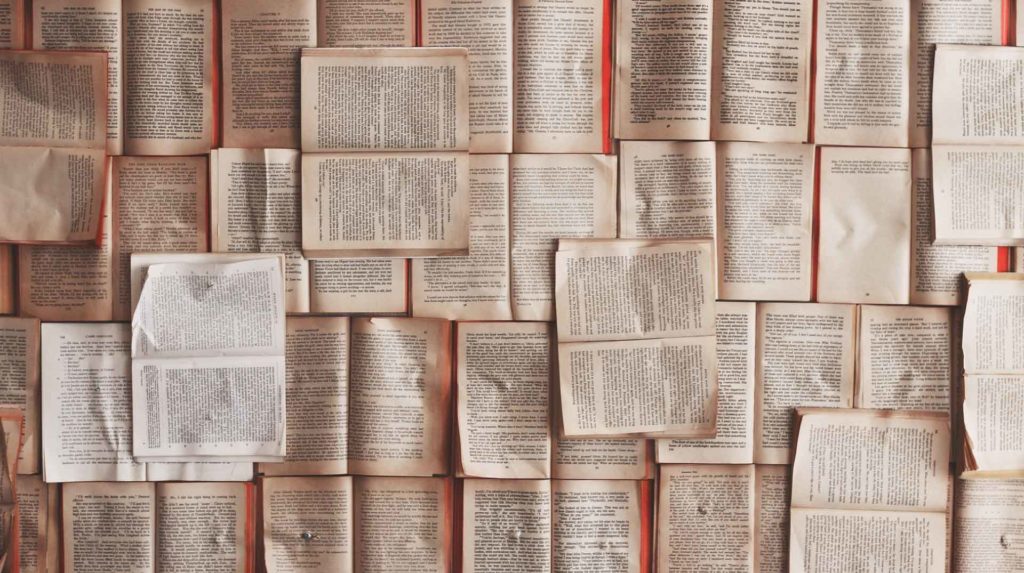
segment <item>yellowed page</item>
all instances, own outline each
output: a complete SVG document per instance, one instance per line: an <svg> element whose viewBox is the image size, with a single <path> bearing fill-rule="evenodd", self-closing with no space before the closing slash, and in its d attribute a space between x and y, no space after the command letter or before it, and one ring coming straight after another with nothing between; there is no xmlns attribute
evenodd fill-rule
<svg viewBox="0 0 1024 573"><path fill-rule="evenodd" d="M17 470L19 474L34 474L40 471L40 339L40 323L37 319L0 316L0 382L0 405L5 408L14 408L20 410L24 417L21 447Z"/></svg>
<svg viewBox="0 0 1024 573"><path fill-rule="evenodd" d="M241 483L161 483L156 486L156 569L163 573L246 573L249 548L247 541L250 513L247 484Z"/></svg>
<svg viewBox="0 0 1024 573"><path fill-rule="evenodd" d="M316 313L403 314L408 310L406 287L408 275L406 259L394 258L373 258L369 259L325 259L309 261L310 285L310 311Z"/></svg>
<svg viewBox="0 0 1024 573"><path fill-rule="evenodd" d="M447 474L449 464L448 429L450 425L451 386L450 322L432 318L353 318L351 325L351 354L349 388L349 472L358 475L391 475L424 476Z"/></svg>
<svg viewBox="0 0 1024 573"><path fill-rule="evenodd" d="M789 466L779 465L758 465L755 469L755 520L754 571L760 573L788 573L789 553L790 506L791 470Z"/></svg>
<svg viewBox="0 0 1024 573"><path fill-rule="evenodd" d="M659 463L753 463L753 423L754 419L756 308L755 303L735 302L716 302L716 348L718 368L718 399L715 438L702 440L662 439L657 441L657 459Z"/></svg>
<svg viewBox="0 0 1024 573"><path fill-rule="evenodd" d="M755 467L751 465L681 465L660 465L658 488L658 511L656 523L656 565L658 573L683 573L693 571L752 571L754 562L755 490Z"/></svg>
<svg viewBox="0 0 1024 573"><path fill-rule="evenodd" d="M934 78L944 89L933 92L933 144L1024 145L1024 128L1017 119L1024 113L1024 103L1019 96L1024 83L1024 76L1020 72L1021 63L1024 59L1024 50L1016 48L985 46L940 45L935 49Z"/></svg>
<svg viewBox="0 0 1024 573"><path fill-rule="evenodd" d="M469 48L469 150L473 153L512 153L512 72L513 0L423 0L420 4L421 46L463 46Z"/></svg>
<svg viewBox="0 0 1024 573"><path fill-rule="evenodd" d="M911 0L911 107L910 148L928 147L931 141L933 65L936 44L979 44L1000 45L1002 36L1002 0Z"/></svg>
<svg viewBox="0 0 1024 573"><path fill-rule="evenodd" d="M642 573L641 549L647 541L642 537L641 525L643 521L641 490L643 482L624 480L557 480L551 482L552 571L556 573L573 573L585 569L626 573Z"/></svg>
<svg viewBox="0 0 1024 573"><path fill-rule="evenodd" d="M450 571L451 541L450 482L444 478L375 478L355 478L353 485L354 560L353 570L363 573L386 573L397 571L432 573L445 573Z"/></svg>
<svg viewBox="0 0 1024 573"><path fill-rule="evenodd" d="M281 475L348 474L348 433L349 319L342 317L305 317L291 316L286 319L286 436L287 450L284 462L261 464L260 471L268 476Z"/></svg>
<svg viewBox="0 0 1024 573"><path fill-rule="evenodd" d="M130 320L131 300L130 261L131 253L150 252L205 252L208 244L207 181L207 161L205 157L118 157L113 160L112 176L113 182L112 212L115 223L114 247L115 257L113 279L115 289L114 320Z"/></svg>
<svg viewBox="0 0 1024 573"><path fill-rule="evenodd" d="M811 46L814 4L812 0L789 0L779 3L765 4L756 0L715 0L713 8L714 17L711 107L711 138L715 140L734 140L795 143L807 141L808 133Z"/></svg>
<svg viewBox="0 0 1024 573"><path fill-rule="evenodd" d="M822 148L820 164L820 218L817 301L874 304L908 304L910 291L911 153L909 149Z"/></svg>
<svg viewBox="0 0 1024 573"><path fill-rule="evenodd" d="M395 151L444 151L467 150L469 145L469 64L467 48L303 49L301 60L301 150L308 152Z"/></svg>
<svg viewBox="0 0 1024 573"><path fill-rule="evenodd" d="M509 157L505 155L471 155L469 162L469 255L464 257L438 257L412 260L412 281L411 300L413 316L445 318L452 320L511 320L509 230Z"/></svg>
<svg viewBox="0 0 1024 573"><path fill-rule="evenodd" d="M353 573L353 478L349 476L315 477L268 477L260 480L263 526L263 554L266 573L317 573L322 572Z"/></svg>
<svg viewBox="0 0 1024 573"><path fill-rule="evenodd" d="M950 412L952 377L951 354L953 350L952 337L953 323L951 309L937 307L888 306L865 305L860 307L858 353L856 407L874 409L920 410Z"/></svg>
<svg viewBox="0 0 1024 573"><path fill-rule="evenodd" d="M223 70L223 147L262 148L299 148L299 60L301 48L317 47L317 25L316 0L301 0L286 2L275 0L222 0L220 8Z"/></svg>
<svg viewBox="0 0 1024 573"><path fill-rule="evenodd" d="M936 243L946 245L1024 245L1024 180L1020 177L1024 164L1024 148L1019 146L967 145L936 145L932 149Z"/></svg>
<svg viewBox="0 0 1024 573"><path fill-rule="evenodd" d="M964 387L963 418L966 445L972 458L972 469L996 472L1024 472L1024 443L1021 439L1024 434L1024 419L1020 414L1024 405L1024 375L973 374L968 373L965 377Z"/></svg>
<svg viewBox="0 0 1024 573"><path fill-rule="evenodd" d="M25 47L24 29L25 21L25 3L21 0L0 0L0 48L5 49L21 49Z"/></svg>
<svg viewBox="0 0 1024 573"><path fill-rule="evenodd" d="M1024 556L1017 542L1024 527L1024 479L981 479L971 480L957 479L956 484L956 509L954 514L953 569L956 573L1008 573L1024 570ZM22 483L19 479L19 493Z"/></svg>
<svg viewBox="0 0 1024 573"><path fill-rule="evenodd" d="M65 50L102 51L107 53L107 152L111 155L120 155L123 149L122 64L122 34L123 24L121 0L47 0L43 2L32 2L32 50Z"/></svg>
<svg viewBox="0 0 1024 573"><path fill-rule="evenodd" d="M62 488L62 505L63 569L64 573L91 573L101 571L122 571L134 573L156 573L156 532L157 510L155 484L151 483L96 483L68 484Z"/></svg>
<svg viewBox="0 0 1024 573"><path fill-rule="evenodd" d="M553 482L548 480L504 480L466 479L463 483L462 524L463 536L461 570L465 573L513 573L523 571L534 573L548 573L552 571L552 520L551 503Z"/></svg>
<svg viewBox="0 0 1024 573"><path fill-rule="evenodd" d="M603 111L603 85L612 78L604 78L602 66L609 48L603 36L605 2L601 0L570 0L555 3L544 0L513 0L514 12L513 77L514 87L513 148L516 153L601 153L605 151L607 119Z"/></svg>
<svg viewBox="0 0 1024 573"><path fill-rule="evenodd" d="M534 479L550 477L551 451L549 384L551 377L551 328L546 322L463 322L456 325L456 343L457 431L462 472L469 477Z"/></svg>
<svg viewBox="0 0 1024 573"><path fill-rule="evenodd" d="M815 152L812 144L735 143L718 144L717 183L718 297L724 299L753 300L810 300L812 285L812 221L814 214Z"/></svg>
<svg viewBox="0 0 1024 573"><path fill-rule="evenodd" d="M619 154L621 177L619 207L619 236L623 238L684 239L713 238L715 233L716 146L714 142L634 141L621 141Z"/></svg>
<svg viewBox="0 0 1024 573"><path fill-rule="evenodd" d="M616 234L616 163L614 157L597 155L526 155L511 156L511 250L513 314L516 320L554 321L554 266L558 238L614 238Z"/></svg>
<svg viewBox="0 0 1024 573"><path fill-rule="evenodd" d="M317 44L321 47L387 47L414 46L416 41L416 0L317 0L318 24Z"/></svg>
<svg viewBox="0 0 1024 573"><path fill-rule="evenodd" d="M615 439L611 438L577 438L567 439L557 436L558 429L556 425L552 445L552 477L559 479L645 479L651 477L654 457L649 447L649 440L636 438ZM554 417L558 417L556 411Z"/></svg>
<svg viewBox="0 0 1024 573"><path fill-rule="evenodd" d="M786 464L791 462L792 421L794 409L799 406L853 407L857 308L853 305L761 303L758 307L754 441L754 461L759 464Z"/></svg>
<svg viewBox="0 0 1024 573"><path fill-rule="evenodd" d="M301 193L300 152L288 149L218 149L211 153L211 185L210 208L211 250L215 252L271 252L284 254L286 258L286 310L295 313L310 311L309 263L301 254Z"/></svg>
<svg viewBox="0 0 1024 573"><path fill-rule="evenodd" d="M19 539L18 553L19 569L20 573L47 573L48 530L50 509L49 504L49 490L58 486L45 484L39 475L18 476L16 487L17 495Z"/></svg>
<svg viewBox="0 0 1024 573"><path fill-rule="evenodd" d="M710 138L712 119L712 60L713 0L662 0L651 2L640 0L622 0L616 5L615 136L620 139L673 140L702 140Z"/></svg>
<svg viewBox="0 0 1024 573"><path fill-rule="evenodd" d="M208 153L216 144L214 140L215 103L214 98L216 38L214 0L123 0L124 20L123 48L125 53L124 92L124 152L129 155L191 155Z"/></svg>

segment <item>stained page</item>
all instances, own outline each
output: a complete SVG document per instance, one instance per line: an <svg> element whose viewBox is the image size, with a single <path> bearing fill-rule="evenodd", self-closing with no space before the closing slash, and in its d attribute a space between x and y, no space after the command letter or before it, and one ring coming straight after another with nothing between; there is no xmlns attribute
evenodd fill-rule
<svg viewBox="0 0 1024 573"><path fill-rule="evenodd" d="M17 483L18 526L19 535L18 544L18 564L20 573L43 573L47 572L49 522L52 512L56 520L56 508L50 508L50 490L56 491L59 486L44 483L39 475L18 476Z"/></svg>
<svg viewBox="0 0 1024 573"><path fill-rule="evenodd" d="M326 571L349 573L353 571L353 478L349 476L315 477L268 477L260 480L262 505L263 557L267 573L312 573Z"/></svg>
<svg viewBox="0 0 1024 573"><path fill-rule="evenodd" d="M1024 479L957 479L956 484L956 509L954 514L953 571L960 573L1009 573L1024 569L1024 555L1014 541L1018 539L1024 527Z"/></svg>
<svg viewBox="0 0 1024 573"><path fill-rule="evenodd" d="M24 47L25 40L24 36L25 20L26 19L25 10L26 6L19 0L2 0L0 3L0 46L3 49L20 49Z"/></svg>
<svg viewBox="0 0 1024 573"><path fill-rule="evenodd" d="M318 28L317 38L319 47L385 47L414 46L416 42L417 2L412 0L317 0Z"/></svg>

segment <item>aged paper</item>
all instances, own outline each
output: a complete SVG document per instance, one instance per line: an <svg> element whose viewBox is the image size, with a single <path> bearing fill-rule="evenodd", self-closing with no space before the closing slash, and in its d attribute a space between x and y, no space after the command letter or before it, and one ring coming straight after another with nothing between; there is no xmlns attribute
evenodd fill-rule
<svg viewBox="0 0 1024 573"><path fill-rule="evenodd" d="M317 0L318 27L317 38L319 47L412 47L416 42L417 2L414 0Z"/></svg>

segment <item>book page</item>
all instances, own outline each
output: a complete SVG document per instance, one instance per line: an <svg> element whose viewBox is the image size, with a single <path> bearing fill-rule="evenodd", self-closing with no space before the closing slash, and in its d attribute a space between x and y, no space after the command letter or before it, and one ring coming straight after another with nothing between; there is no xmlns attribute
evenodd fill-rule
<svg viewBox="0 0 1024 573"><path fill-rule="evenodd" d="M124 0L124 36L125 68L124 121L125 129L124 152L129 155L190 155L207 153L215 145L214 86L216 80L214 67L216 50L215 7L213 0Z"/></svg>
<svg viewBox="0 0 1024 573"><path fill-rule="evenodd" d="M108 483L98 482L69 484L62 487L63 572L68 573L106 573L110 571L123 571L135 573L156 573L155 548L157 514L155 483Z"/></svg>
<svg viewBox="0 0 1024 573"><path fill-rule="evenodd" d="M951 363L953 322L951 310L947 308L929 307L862 305L860 309L859 329L856 408L876 409L919 410L950 412L953 368Z"/></svg>
<svg viewBox="0 0 1024 573"><path fill-rule="evenodd" d="M444 318L451 320L511 320L509 230L509 155L471 155L469 161L469 255L464 257L441 257L413 259L412 264L412 316Z"/></svg>
<svg viewBox="0 0 1024 573"><path fill-rule="evenodd" d="M426 152L410 153L304 153L302 159L302 245L307 258L359 258L377 256L406 256L467 255L469 246L469 154L464 152Z"/></svg>
<svg viewBox="0 0 1024 573"><path fill-rule="evenodd" d="M18 530L18 564L20 573L47 573L49 522L52 511L56 518L55 508L50 508L50 491L59 488L54 484L43 483L41 476L35 475L18 476L17 483Z"/></svg>
<svg viewBox="0 0 1024 573"><path fill-rule="evenodd" d="M681 573L694 570L737 571L752 571L754 555L754 531L755 465L661 465L658 499L656 564L658 572Z"/></svg>
<svg viewBox="0 0 1024 573"><path fill-rule="evenodd" d="M163 573L246 573L251 567L253 542L251 538L250 519L254 514L250 505L250 484L240 483L164 483L156 485L156 569Z"/></svg>
<svg viewBox="0 0 1024 573"><path fill-rule="evenodd" d="M909 303L911 203L911 153L909 149L823 148L821 152L820 169L820 222L818 264L817 301L880 304L905 304Z"/></svg>
<svg viewBox="0 0 1024 573"><path fill-rule="evenodd" d="M466 476L492 478L550 478L551 450L549 383L551 376L551 326L541 322L469 322L456 324L456 345L457 427L461 469Z"/></svg>
<svg viewBox="0 0 1024 573"><path fill-rule="evenodd" d="M810 300L812 285L812 220L814 216L815 150L813 145L740 143L719 143L717 167L717 199L718 297L724 299L753 300Z"/></svg>
<svg viewBox="0 0 1024 573"><path fill-rule="evenodd" d="M826 0L817 6L814 140L816 144L891 147L908 147L911 122L910 109L911 8L909 0L871 0L851 3L844 0Z"/></svg>
<svg viewBox="0 0 1024 573"><path fill-rule="evenodd" d="M63 50L102 51L107 53L107 107L106 122L107 152L111 155L121 155L123 147L122 109L122 5L120 0L48 0L44 2L32 2L32 50Z"/></svg>
<svg viewBox="0 0 1024 573"><path fill-rule="evenodd" d="M911 107L910 146L915 148L928 147L931 141L933 64L936 44L981 44L1000 45L1002 36L1002 0L911 0Z"/></svg>
<svg viewBox="0 0 1024 573"><path fill-rule="evenodd" d="M291 316L286 318L286 423L285 434L287 446L286 457L282 463L261 464L260 469L267 476L280 475L343 474L348 471L349 347L350 330L349 319L342 317L307 317Z"/></svg>
<svg viewBox="0 0 1024 573"><path fill-rule="evenodd" d="M301 48L317 47L317 25L316 0L281 2L273 0L226 0L221 2L223 103L224 110L222 147L265 148L299 148L299 61Z"/></svg>
<svg viewBox="0 0 1024 573"><path fill-rule="evenodd" d="M649 564L642 561L646 540L643 535L645 514L643 504L647 501L642 490L647 486L647 482L622 480L558 480L551 482L552 572L557 573L571 573L584 570L613 571L625 573L642 573Z"/></svg>
<svg viewBox="0 0 1024 573"><path fill-rule="evenodd" d="M469 149L472 153L512 153L512 106L513 0L423 0L420 5L421 46L462 46L469 49Z"/></svg>
<svg viewBox="0 0 1024 573"><path fill-rule="evenodd" d="M1018 350L1024 343L1024 331L1020 328L1024 321L1024 274L967 274L969 288L963 326L963 370L967 373L1024 374L1024 356Z"/></svg>
<svg viewBox="0 0 1024 573"><path fill-rule="evenodd" d="M798 406L853 407L857 308L852 305L761 303L758 307L756 381L754 435L754 460L760 464L785 464L791 462L790 450L794 409Z"/></svg>
<svg viewBox="0 0 1024 573"><path fill-rule="evenodd" d="M911 280L910 303L917 305L937 305L954 306L963 301L962 272L996 272L998 265L998 249L981 246L935 245L932 240L936 225L933 195L931 155L928 149L914 149L912 156L912 201L911 254ZM958 215L963 213L963 209L957 209Z"/></svg>
<svg viewBox="0 0 1024 573"><path fill-rule="evenodd" d="M0 0L0 49L20 49L24 48L25 38L25 3L20 0Z"/></svg>
<svg viewBox="0 0 1024 573"><path fill-rule="evenodd" d="M1024 376L985 374L972 375L968 373L964 382L963 418L966 446L969 450L972 468L981 471L994 471L1017 472L1024 468L1024 418L1020 414L1024 405Z"/></svg>
<svg viewBox="0 0 1024 573"><path fill-rule="evenodd" d="M945 89L935 91L933 95L933 144L1024 145L1024 128L1017 119L1024 113L1024 103L1019 96L1024 83L1024 77L1019 70L1024 57L1024 50L1016 48L983 46L939 45L935 49L934 77Z"/></svg>
<svg viewBox="0 0 1024 573"><path fill-rule="evenodd" d="M111 202L115 232L113 242L115 255L113 281L115 289L114 320L129 320L131 316L131 290L130 261L132 253L147 252L205 252L208 244L207 181L207 160L203 157L116 157L112 162L113 197Z"/></svg>
<svg viewBox="0 0 1024 573"><path fill-rule="evenodd" d="M621 141L619 155L621 174L619 205L619 234L620 238L679 239L713 238L715 233L716 167L716 144L711 142L638 141Z"/></svg>
<svg viewBox="0 0 1024 573"><path fill-rule="evenodd" d="M524 571L535 573L550 573L552 568L552 480L503 480L467 479L463 481L462 520L463 537L461 561L461 571L468 573L510 573Z"/></svg>
<svg viewBox="0 0 1024 573"><path fill-rule="evenodd" d="M651 477L654 457L650 449L648 440L635 438L579 438L565 439L557 435L559 425L556 425L553 433L551 474L554 479L628 479L637 480ZM553 407L553 418L559 418L557 407Z"/></svg>
<svg viewBox="0 0 1024 573"><path fill-rule="evenodd" d="M1011 146L969 145L936 145L932 149L936 243L946 245L1024 245L1024 182L1020 174L1024 166L1024 148Z"/></svg>
<svg viewBox="0 0 1024 573"><path fill-rule="evenodd" d="M354 572L385 572L395 571L431 573L447 573L450 569L452 516L449 509L451 500L450 482L444 478L374 478L354 478L353 489Z"/></svg>
<svg viewBox="0 0 1024 573"><path fill-rule="evenodd" d="M413 0L317 0L318 26L317 38L319 47L383 47L414 46L416 42L417 2Z"/></svg>
<svg viewBox="0 0 1024 573"><path fill-rule="evenodd" d="M606 0L570 0L555 3L544 0L513 0L514 12L513 69L514 102L513 106L514 152L519 153L607 153L611 74L610 2Z"/></svg>
<svg viewBox="0 0 1024 573"><path fill-rule="evenodd" d="M554 321L554 271L557 240L563 238L614 238L616 234L616 163L614 157L598 155L554 155L520 154L511 156L511 258L513 314L516 320Z"/></svg>
<svg viewBox="0 0 1024 573"><path fill-rule="evenodd" d="M301 83L302 103L301 126L301 150L307 152L395 151L444 151L467 150L469 143L469 65L467 48L432 48L336 49L303 49L301 60Z"/></svg>
<svg viewBox="0 0 1024 573"><path fill-rule="evenodd" d="M1024 479L957 479L956 484L956 506L953 530L953 570L959 573L1009 573L1024 569L1024 556L1015 540L1019 540L1024 527ZM19 479L19 494L22 483Z"/></svg>
<svg viewBox="0 0 1024 573"><path fill-rule="evenodd" d="M341 573L353 573L353 478L349 476L269 477L260 480L262 504L264 562L267 573L312 573L326 571Z"/></svg>
<svg viewBox="0 0 1024 573"><path fill-rule="evenodd" d="M76 324L48 323L41 327L41 370L43 437L43 474L46 481L52 483L79 481L140 481L146 479L145 465L134 460L132 454L132 432L130 330L125 323Z"/></svg>
<svg viewBox="0 0 1024 573"><path fill-rule="evenodd" d="M709 0L672 0L652 2L644 0L624 0L617 3L616 26L615 137L627 140L635 139L700 140L710 138L712 107L712 58L713 2Z"/></svg>
<svg viewBox="0 0 1024 573"><path fill-rule="evenodd" d="M309 261L310 287L310 311L316 313L405 314L408 308L406 289L408 270L407 260L398 258L372 258L368 259L322 259Z"/></svg>
<svg viewBox="0 0 1024 573"><path fill-rule="evenodd" d="M309 263L301 254L301 189L300 152L288 149L219 149L211 152L211 250L215 252L269 252L285 254L285 283L286 311L291 312L308 312L310 291Z"/></svg>
<svg viewBox="0 0 1024 573"><path fill-rule="evenodd" d="M411 318L377 318L353 318L351 326L349 397L349 472L358 475L391 475L426 476L447 474L449 463L448 429L450 425L451 384L450 323L444 320Z"/></svg>
<svg viewBox="0 0 1024 573"><path fill-rule="evenodd" d="M18 409L23 415L22 443L17 468L18 474L34 474L40 472L40 324L37 319L0 316L0 407Z"/></svg>
<svg viewBox="0 0 1024 573"><path fill-rule="evenodd" d="M756 303L728 302L716 302L716 349L718 369L718 397L715 438L701 440L661 439L657 441L657 458L659 463L753 463L753 423L754 419L756 310Z"/></svg>
<svg viewBox="0 0 1024 573"><path fill-rule="evenodd" d="M787 0L781 3L765 4L756 0L715 0L713 8L714 17L711 106L711 138L717 140L800 142L807 141L810 80L809 76L814 5L811 0Z"/></svg>
<svg viewBox="0 0 1024 573"><path fill-rule="evenodd" d="M789 466L781 465L757 465L755 469L755 488L754 571L761 573L787 573L789 560L789 543L791 491L791 470Z"/></svg>

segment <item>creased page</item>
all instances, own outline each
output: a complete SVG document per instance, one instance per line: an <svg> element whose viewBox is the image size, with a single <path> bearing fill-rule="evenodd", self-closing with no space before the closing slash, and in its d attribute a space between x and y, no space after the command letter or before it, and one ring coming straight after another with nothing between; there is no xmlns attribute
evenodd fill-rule
<svg viewBox="0 0 1024 573"><path fill-rule="evenodd" d="M114 257L113 282L115 290L114 320L131 320L131 294L130 263L131 253L150 252L206 252L208 217L207 210L207 161L205 157L118 157L113 159L112 176L113 195L111 208L115 231L113 242Z"/></svg>
<svg viewBox="0 0 1024 573"><path fill-rule="evenodd" d="M511 573L523 571L534 573L550 573L552 565L552 517L551 512L552 480L502 480L468 479L463 482L462 519L463 537L461 563L463 573Z"/></svg>
<svg viewBox="0 0 1024 573"><path fill-rule="evenodd" d="M411 477L383 478L354 478L353 491L354 571L365 573L413 572L422 573L447 573L450 569L452 518L450 509L451 495L450 481L445 478L415 478Z"/></svg>
<svg viewBox="0 0 1024 573"><path fill-rule="evenodd" d="M820 197L820 218L817 299L822 302L881 304L908 304L910 292L911 154L910 149L823 148L821 152Z"/></svg>
<svg viewBox="0 0 1024 573"><path fill-rule="evenodd" d="M753 463L753 438L755 370L756 303L728 302L716 302L716 349L718 368L718 406L715 438L702 440L662 439L657 440L657 458L659 463Z"/></svg>
<svg viewBox="0 0 1024 573"><path fill-rule="evenodd" d="M416 41L417 4L416 0L317 0L318 28L317 38L319 47L410 47L415 45Z"/></svg>
<svg viewBox="0 0 1024 573"><path fill-rule="evenodd" d="M456 346L457 426L461 469L464 474L472 477L537 479L550 477L551 451L549 384L551 377L551 339L550 324L539 322L469 322L456 324Z"/></svg>
<svg viewBox="0 0 1024 573"><path fill-rule="evenodd" d="M124 149L128 155L190 155L207 153L215 145L214 134L215 37L215 2L211 0L124 0L125 104L124 109L125 136Z"/></svg>
<svg viewBox="0 0 1024 573"><path fill-rule="evenodd" d="M39 473L40 433L40 324L38 320L29 318L0 317L0 407L17 409L23 413L24 419L23 435L17 470L19 474L32 474Z"/></svg>
<svg viewBox="0 0 1024 573"><path fill-rule="evenodd" d="M317 573L322 572L353 573L353 478L349 476L326 477L268 477L260 480L262 506L264 563L267 573Z"/></svg>
<svg viewBox="0 0 1024 573"><path fill-rule="evenodd" d="M619 236L623 238L678 239L713 238L715 233L716 157L716 144L711 142L638 141L621 141L619 155L621 175L619 206Z"/></svg>
<svg viewBox="0 0 1024 573"><path fill-rule="evenodd" d="M658 500L656 565L659 573L685 573L693 571L752 571L754 555L754 535L755 465L662 465L660 469Z"/></svg>
<svg viewBox="0 0 1024 573"><path fill-rule="evenodd" d="M856 407L874 409L918 410L950 412L953 368L951 363L953 322L951 310L946 308L901 306L883 306L865 305L860 307Z"/></svg>
<svg viewBox="0 0 1024 573"><path fill-rule="evenodd" d="M1024 245L1024 177L1024 146L962 145L936 145L932 149L935 219L935 243L945 245Z"/></svg>
<svg viewBox="0 0 1024 573"><path fill-rule="evenodd" d="M743 300L810 300L812 285L812 220L814 216L815 157L813 145L750 143L735 142L718 144L717 204L718 290L719 298Z"/></svg>
<svg viewBox="0 0 1024 573"><path fill-rule="evenodd" d="M287 455L282 463L261 464L260 470L266 475L348 474L348 410L349 342L350 334L349 319L342 317L293 317L287 317L286 346L286 429Z"/></svg>
<svg viewBox="0 0 1024 573"><path fill-rule="evenodd" d="M615 136L622 139L669 140L701 140L710 138L712 107L712 0L623 0L617 3L616 27Z"/></svg>
<svg viewBox="0 0 1024 573"><path fill-rule="evenodd" d="M787 573L789 561L789 543L791 491L791 470L789 466L779 465L758 465L755 469L755 520L754 571L760 573Z"/></svg>
<svg viewBox="0 0 1024 573"><path fill-rule="evenodd" d="M953 569L956 573L1009 573L1024 570L1024 551L1020 545L1024 540L1024 479L981 479L971 480L957 479L956 484L956 509L954 514ZM19 479L19 492L22 483Z"/></svg>
<svg viewBox="0 0 1024 573"><path fill-rule="evenodd" d="M252 514L249 501L252 485L244 483L164 483L156 485L156 569L162 573L246 573L251 567L253 540L250 536L249 519Z"/></svg>
<svg viewBox="0 0 1024 573"><path fill-rule="evenodd" d="M301 48L317 47L317 25L316 0L302 0L287 2L272 0L222 0L221 9L223 64L223 147L264 148L299 148L299 61Z"/></svg>
<svg viewBox="0 0 1024 573"><path fill-rule="evenodd" d="M62 489L62 503L63 571L67 573L92 573L102 571L121 571L135 573L156 573L155 556L155 544L157 515L155 485L151 483L137 483L133 484L97 482L65 485Z"/></svg>
<svg viewBox="0 0 1024 573"><path fill-rule="evenodd" d="M614 238L616 234L616 163L614 157L597 155L556 155L520 154L511 156L511 259L513 312L516 320L554 321L554 267L558 238Z"/></svg>
<svg viewBox="0 0 1024 573"><path fill-rule="evenodd" d="M611 2L604 0L567 0L563 2L550 2L546 0L513 0L514 17L513 67L514 73L514 152L519 153L607 153L609 127L611 38L610 34Z"/></svg>
<svg viewBox="0 0 1024 573"><path fill-rule="evenodd" d="M450 323L446 320L410 318L377 318L353 318L351 328L351 362L349 384L349 472L358 475L391 475L424 476L447 474L449 465L448 429L450 425L451 384Z"/></svg>
<svg viewBox="0 0 1024 573"><path fill-rule="evenodd" d="M717 140L800 142L807 141L808 128L810 77L810 61L814 3L810 0L790 0L768 4L754 0L714 0L714 17L711 107L711 138Z"/></svg>
<svg viewBox="0 0 1024 573"><path fill-rule="evenodd" d="M0 0L0 49L24 49L25 35L26 6L24 2L20 0Z"/></svg>
<svg viewBox="0 0 1024 573"><path fill-rule="evenodd" d="M461 46L469 48L469 150L473 153L512 153L512 72L513 0L423 0L420 6L421 46Z"/></svg>
<svg viewBox="0 0 1024 573"><path fill-rule="evenodd" d="M441 257L416 259L412 261L412 316L446 318L452 320L512 320L510 296L509 208L509 155L471 155L469 162L469 255L464 257Z"/></svg>
<svg viewBox="0 0 1024 573"><path fill-rule="evenodd" d="M215 252L268 252L285 254L285 269L286 311L291 312L308 312L310 291L309 263L301 254L301 189L300 152L288 149L219 149L211 152L211 250Z"/></svg>
<svg viewBox="0 0 1024 573"><path fill-rule="evenodd" d="M128 325L123 323L83 324L46 323L41 330L42 367L43 473L44 479L50 483L80 481L140 481L146 478L145 465L135 461L132 456L130 333Z"/></svg>
<svg viewBox="0 0 1024 573"><path fill-rule="evenodd" d="M107 99L107 152L111 155L120 155L123 148L122 111L122 84L123 78L122 55L122 0L48 0L44 2L32 2L32 48L38 50L63 50L103 51L107 53L107 78L108 82Z"/></svg>
<svg viewBox="0 0 1024 573"><path fill-rule="evenodd" d="M789 464L794 409L799 406L853 407L857 310L854 305L762 303L758 305L756 373L754 460L760 464Z"/></svg>
<svg viewBox="0 0 1024 573"><path fill-rule="evenodd" d="M642 573L649 564L642 562L643 548L647 542L642 531L645 517L642 505L645 501L642 490L649 482L622 480L558 480L551 482L552 555L553 559L552 569L554 573L574 573L582 570L613 571L620 573Z"/></svg>
<svg viewBox="0 0 1024 573"><path fill-rule="evenodd" d="M301 60L301 87L302 99L301 130L301 149L305 152L390 151L400 150L415 151L467 150L469 143L469 71L467 48L373 49L338 49L303 49Z"/></svg>
<svg viewBox="0 0 1024 573"><path fill-rule="evenodd" d="M998 249L983 246L937 245L932 240L937 224L935 217L937 205L933 194L931 152L926 149L914 149L912 156L912 178L911 279L910 303L917 305L935 305L954 306L963 301L962 272L995 272L998 267ZM968 206L961 204L956 209L958 219ZM943 206L944 211L949 213L949 207ZM941 198L948 200L948 194Z"/></svg>
<svg viewBox="0 0 1024 573"><path fill-rule="evenodd" d="M51 510L49 506L49 491L58 487L54 484L45 484L39 475L18 476L17 484L18 528L19 534L18 555L19 573L47 573L47 553L49 521Z"/></svg>
<svg viewBox="0 0 1024 573"><path fill-rule="evenodd" d="M955 45L936 45L934 68L935 83L944 87L933 92L933 145L948 144L1024 145L1024 124L1019 120L1024 114L1024 100L1019 96L1024 86L1024 73L1020 70L1024 57L1024 49L1004 47Z"/></svg>
<svg viewBox="0 0 1024 573"><path fill-rule="evenodd" d="M322 259L309 261L310 287L310 311L316 313L405 314L408 308L406 288L408 271L407 259L398 258L372 258L368 259Z"/></svg>

